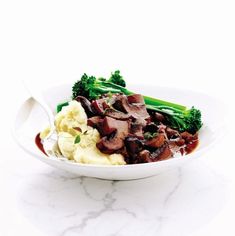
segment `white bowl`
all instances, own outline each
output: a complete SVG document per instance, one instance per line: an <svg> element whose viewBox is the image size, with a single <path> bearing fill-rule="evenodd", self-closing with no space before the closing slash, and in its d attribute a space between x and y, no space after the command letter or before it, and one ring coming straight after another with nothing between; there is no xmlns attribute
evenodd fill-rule
<svg viewBox="0 0 235 236"><path fill-rule="evenodd" d="M80 176L86 176L112 180L126 180L143 178L156 175L171 168L181 166L186 162L202 156L208 149L224 132L224 124L221 115L218 115L218 107L223 107L217 100L205 94L191 91L173 88L137 85L135 86L129 86L132 91L143 94L185 105L190 107L193 105L202 111L203 126L199 133L199 145L195 151L190 154L185 156L172 158L168 160L150 163L116 166L110 166L94 165L74 163L69 161L63 161L53 157L47 157L39 150L35 143L35 136L38 133L48 125L47 117L39 105L36 104L32 98L27 99L20 108L17 114L14 127L14 135L19 145L27 152L38 159L50 165L73 173ZM54 111L57 104L71 98L71 85L62 85L57 87L49 88L42 93L50 106ZM224 113L220 108L220 114Z"/></svg>

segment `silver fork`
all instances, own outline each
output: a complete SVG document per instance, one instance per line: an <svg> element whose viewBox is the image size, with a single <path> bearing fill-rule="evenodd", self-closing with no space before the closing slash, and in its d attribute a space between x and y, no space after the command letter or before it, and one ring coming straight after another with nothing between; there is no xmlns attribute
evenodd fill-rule
<svg viewBox="0 0 235 236"><path fill-rule="evenodd" d="M27 84L24 80L23 83L25 87L28 91L36 103L38 103L45 112L48 118L50 127L50 131L47 136L43 141L43 145L44 149L48 156L54 156L62 158L64 158L61 154L58 147L58 136L56 132L54 121L54 116L52 111L48 105L40 92L33 86L28 86L28 82Z"/></svg>

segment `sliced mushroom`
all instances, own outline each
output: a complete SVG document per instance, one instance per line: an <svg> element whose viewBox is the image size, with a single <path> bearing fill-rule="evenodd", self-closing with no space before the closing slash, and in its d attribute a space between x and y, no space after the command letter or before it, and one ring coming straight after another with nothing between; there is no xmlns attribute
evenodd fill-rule
<svg viewBox="0 0 235 236"><path fill-rule="evenodd" d="M111 117L118 120L127 120L131 118L131 115L130 114L126 114L117 110L115 110L111 108L107 108L104 113L104 115Z"/></svg>
<svg viewBox="0 0 235 236"><path fill-rule="evenodd" d="M157 136L152 138L152 139L146 141L145 144L147 146L153 148L158 148L162 146L164 144L165 140L165 135L161 133L160 133L158 134L157 135Z"/></svg>
<svg viewBox="0 0 235 236"><path fill-rule="evenodd" d="M124 142L123 139L119 138L120 137L115 137L110 139L106 138L108 137L106 136L102 138L96 145L99 150L103 153L110 154L112 154L123 147L124 146Z"/></svg>
<svg viewBox="0 0 235 236"><path fill-rule="evenodd" d="M92 109L90 101L86 98L82 96L78 96L74 99L79 102L80 102L86 113L88 117L94 116L94 113Z"/></svg>

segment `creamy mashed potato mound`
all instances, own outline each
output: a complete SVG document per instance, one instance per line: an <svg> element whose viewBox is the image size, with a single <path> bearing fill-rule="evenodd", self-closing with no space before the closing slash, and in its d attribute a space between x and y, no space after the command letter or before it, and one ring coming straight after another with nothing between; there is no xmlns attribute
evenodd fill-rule
<svg viewBox="0 0 235 236"><path fill-rule="evenodd" d="M126 164L124 157L120 154L113 154L109 155L101 152L97 149L96 144L100 139L99 132L95 129L87 125L87 116L83 108L79 102L75 101L71 101L68 106L63 107L61 111L57 114L55 118L55 122L56 130L58 134L58 145L62 155L70 160L74 160L76 162L88 164L121 165ZM75 140L78 135L80 136L80 142L76 143L75 144ZM40 134L44 137L48 131L46 130Z"/></svg>

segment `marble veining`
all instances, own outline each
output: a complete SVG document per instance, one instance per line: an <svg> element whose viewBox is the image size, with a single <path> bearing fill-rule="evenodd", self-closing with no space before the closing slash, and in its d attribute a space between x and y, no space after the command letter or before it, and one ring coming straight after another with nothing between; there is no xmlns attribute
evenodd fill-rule
<svg viewBox="0 0 235 236"><path fill-rule="evenodd" d="M178 168L178 172L175 185L174 185L172 190L167 194L164 200L164 206L166 206L168 202L175 193L180 186L181 182L182 174L181 168Z"/></svg>
<svg viewBox="0 0 235 236"><path fill-rule="evenodd" d="M66 229L65 231L61 233L61 236L63 236L67 235L70 231L74 231L75 230L79 233L83 231L83 230L88 224L90 220L95 219L105 212L110 211L112 212L117 211L123 211L127 214L131 215L131 216L136 218L136 214L133 212L132 212L125 208L120 208L114 209L113 206L116 200L113 195L113 194L116 190L116 188L115 187L118 182L119 181L111 181L111 189L109 193L106 193L104 197L100 200L95 199L91 194L87 191L86 186L84 183L84 177L82 177L80 178L81 182L80 183L87 197L91 198L91 199L96 201L100 201L104 204L102 204L103 208L98 211L94 211L88 212L86 216L82 219L82 222L78 225L76 225Z"/></svg>
<svg viewBox="0 0 235 236"><path fill-rule="evenodd" d="M126 181L111 181L80 177L58 170L49 167L27 172L23 175L18 171L18 178L21 178L17 201L20 212L33 224L39 229L47 235L54 236L75 236L79 235L90 236L94 235L109 236L113 235L118 236L133 235L138 236L153 235L166 236L174 234L175 235L185 236L201 227L211 219L219 212L226 200L226 187L223 178L209 170L209 168L200 161L194 161L193 163L177 169L173 169L163 174L153 177L140 180Z"/></svg>

